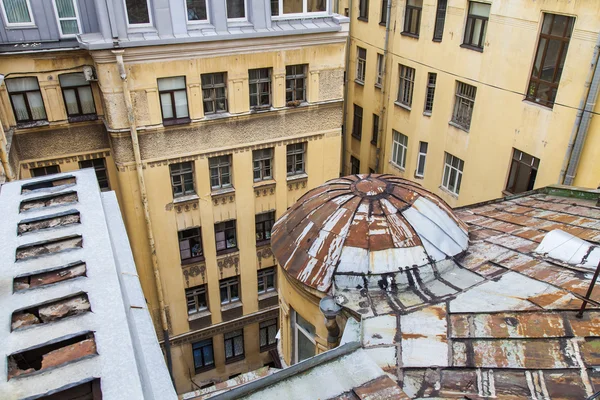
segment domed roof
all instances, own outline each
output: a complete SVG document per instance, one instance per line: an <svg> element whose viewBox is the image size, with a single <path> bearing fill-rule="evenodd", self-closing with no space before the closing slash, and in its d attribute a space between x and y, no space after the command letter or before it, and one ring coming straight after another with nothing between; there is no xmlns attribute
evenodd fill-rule
<svg viewBox="0 0 600 400"><path fill-rule="evenodd" d="M334 274L353 276L390 274L427 265L453 257L465 251L468 246L468 234L467 227L444 201L416 183L396 176L371 174L367 175L354 175L332 180L306 193L274 224L271 239L272 249L277 260L289 275L308 286L323 292L329 291Z"/></svg>

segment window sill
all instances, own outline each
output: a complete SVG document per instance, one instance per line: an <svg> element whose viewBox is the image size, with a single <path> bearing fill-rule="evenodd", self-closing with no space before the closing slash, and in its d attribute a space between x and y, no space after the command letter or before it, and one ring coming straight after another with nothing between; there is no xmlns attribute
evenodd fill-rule
<svg viewBox="0 0 600 400"><path fill-rule="evenodd" d="M168 120L163 120L163 126L182 125L191 123L191 119L189 118L182 118L178 119Z"/></svg>
<svg viewBox="0 0 600 400"><path fill-rule="evenodd" d="M244 18L228 18L227 20L227 24L228 28L233 27L253 27L252 23L248 21L246 17L242 17Z"/></svg>
<svg viewBox="0 0 600 400"><path fill-rule="evenodd" d="M431 117L432 113L433 112L424 111L423 114L424 116Z"/></svg>
<svg viewBox="0 0 600 400"><path fill-rule="evenodd" d="M469 133L469 128L467 128L453 121L449 121L448 124L454 127L467 133Z"/></svg>
<svg viewBox="0 0 600 400"><path fill-rule="evenodd" d="M215 364L211 365L195 369L195 374L198 374L209 371L216 368Z"/></svg>
<svg viewBox="0 0 600 400"><path fill-rule="evenodd" d="M19 129L23 129L37 127L49 126L51 124L46 120L37 120L39 121L21 122L17 122L16 128Z"/></svg>
<svg viewBox="0 0 600 400"><path fill-rule="evenodd" d="M390 160L389 162L391 166L400 171L404 173L405 171L406 173L405 167L402 167L394 162L395 161Z"/></svg>
<svg viewBox="0 0 600 400"><path fill-rule="evenodd" d="M235 191L235 189L232 185L231 187L217 189L211 191L211 196L218 196L236 192Z"/></svg>
<svg viewBox="0 0 600 400"><path fill-rule="evenodd" d="M512 193L507 190L504 190L501 192L504 197L511 196L515 195L513 194L515 193Z"/></svg>
<svg viewBox="0 0 600 400"><path fill-rule="evenodd" d="M191 30L214 29L214 26L207 20L189 21L188 19L187 24L187 30Z"/></svg>
<svg viewBox="0 0 600 400"><path fill-rule="evenodd" d="M31 29L38 29L38 26L34 24L12 24L5 26L6 31L7 30L12 30Z"/></svg>
<svg viewBox="0 0 600 400"><path fill-rule="evenodd" d="M221 312L223 312L238 308L238 307L242 307L243 305L241 301L237 300L237 301L224 305L221 305Z"/></svg>
<svg viewBox="0 0 600 400"><path fill-rule="evenodd" d="M256 246L257 248L270 245L271 241L270 239L266 239L266 240L257 241L256 244Z"/></svg>
<svg viewBox="0 0 600 400"><path fill-rule="evenodd" d="M260 352L266 352L277 348L277 341L276 343L262 347L260 347Z"/></svg>
<svg viewBox="0 0 600 400"><path fill-rule="evenodd" d="M250 112L252 113L256 113L267 112L275 109L271 106L273 105L267 105L265 106L254 106L250 108Z"/></svg>
<svg viewBox="0 0 600 400"><path fill-rule="evenodd" d="M419 39L419 36L420 35L409 32L401 32L401 35L404 36L416 39Z"/></svg>
<svg viewBox="0 0 600 400"><path fill-rule="evenodd" d="M195 257L183 260L181 260L181 265L188 265L205 261L205 257L203 256L198 256L200 257Z"/></svg>
<svg viewBox="0 0 600 400"><path fill-rule="evenodd" d="M301 173L303 174L298 174L289 176L286 178L287 182L295 181L298 180L307 179L308 177L309 176L305 173Z"/></svg>
<svg viewBox="0 0 600 400"><path fill-rule="evenodd" d="M355 79L354 82L359 85L362 86L366 85L365 84L364 81L358 80L360 79Z"/></svg>
<svg viewBox="0 0 600 400"><path fill-rule="evenodd" d="M356 136L358 135L351 134L352 138L353 138L359 141L360 143L361 139L361 136Z"/></svg>
<svg viewBox="0 0 600 400"><path fill-rule="evenodd" d="M90 114L88 115L84 115L69 117L68 118L69 123L73 123L89 121L93 121L98 119L98 116L95 114Z"/></svg>
<svg viewBox="0 0 600 400"><path fill-rule="evenodd" d="M423 180L424 179L424 175L417 175L417 174L415 171L414 178L417 179Z"/></svg>
<svg viewBox="0 0 600 400"><path fill-rule="evenodd" d="M229 364L244 360L245 358L245 354L242 354L242 355L230 358L231 359L226 359L225 364Z"/></svg>
<svg viewBox="0 0 600 400"><path fill-rule="evenodd" d="M224 112L220 112L205 114L204 116L204 120L214 120L218 119L231 117L231 115L229 111L222 111Z"/></svg>
<svg viewBox="0 0 600 400"><path fill-rule="evenodd" d="M128 34L133 33L158 33L157 29L151 24L147 23L149 24L139 24L141 26L134 26L138 24L133 24L133 25L128 24L127 28L127 32Z"/></svg>
<svg viewBox="0 0 600 400"><path fill-rule="evenodd" d="M382 89L382 85L377 83L374 84L375 88L380 89Z"/></svg>
<svg viewBox="0 0 600 400"><path fill-rule="evenodd" d="M286 108L296 108L308 106L308 102L307 101L303 99L304 100L299 100L287 101L285 105Z"/></svg>
<svg viewBox="0 0 600 400"><path fill-rule="evenodd" d="M189 322L206 317L212 316L210 310L206 309L194 313L192 314L188 314L188 322Z"/></svg>
<svg viewBox="0 0 600 400"><path fill-rule="evenodd" d="M394 103L395 105L408 111L410 111L412 110L411 107L397 101L394 101Z"/></svg>
<svg viewBox="0 0 600 400"><path fill-rule="evenodd" d="M377 142L372 140L371 142L370 140L371 145L376 146L377 146Z"/></svg>
<svg viewBox="0 0 600 400"><path fill-rule="evenodd" d="M523 102L533 106L535 106L539 107L544 110L549 111L553 111L553 105L548 105L535 101L535 99L531 98L527 98L523 99Z"/></svg>
<svg viewBox="0 0 600 400"><path fill-rule="evenodd" d="M359 16L358 18L357 16L357 20L365 22L368 22L368 18Z"/></svg>
<svg viewBox="0 0 600 400"><path fill-rule="evenodd" d="M226 255L232 253L239 252L238 246L234 248L231 248L222 250L218 250L216 253L217 256L221 256Z"/></svg>
<svg viewBox="0 0 600 400"><path fill-rule="evenodd" d="M272 179L267 179L269 180L265 180L255 181L253 185L253 188L260 188L275 185L276 183L276 181Z"/></svg>
<svg viewBox="0 0 600 400"><path fill-rule="evenodd" d="M475 51L482 53L483 53L483 48L481 48L474 46L466 44L465 45L464 43L459 46L462 48L463 48Z"/></svg>
<svg viewBox="0 0 600 400"><path fill-rule="evenodd" d="M191 194L182 196L175 197L173 200L173 204L183 203L185 202L197 200L199 199L199 196L195 193Z"/></svg>
<svg viewBox="0 0 600 400"><path fill-rule="evenodd" d="M386 22L384 21L380 21L379 24L381 26L386 27Z"/></svg>
<svg viewBox="0 0 600 400"><path fill-rule="evenodd" d="M458 199L459 195L453 192L452 192L448 189L440 185L439 188L440 189L444 192L453 197L456 199Z"/></svg>
<svg viewBox="0 0 600 400"><path fill-rule="evenodd" d="M432 41L436 43L441 43L442 41L442 39L441 38L437 39L439 38L433 38Z"/></svg>
<svg viewBox="0 0 600 400"><path fill-rule="evenodd" d="M272 289L274 290L268 291L266 292L258 295L258 300L263 300L279 296L277 290Z"/></svg>

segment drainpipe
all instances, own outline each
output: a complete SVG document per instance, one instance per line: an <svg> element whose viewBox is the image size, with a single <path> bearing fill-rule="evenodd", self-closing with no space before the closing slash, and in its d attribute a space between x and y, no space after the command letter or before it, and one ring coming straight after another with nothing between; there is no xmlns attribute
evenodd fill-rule
<svg viewBox="0 0 600 400"><path fill-rule="evenodd" d="M599 61L600 51L600 34L599 36L593 54L591 67L585 85L588 89L580 103L572 133L560 176L559 184L572 185L575 178L589 127L591 122L592 114L598 95L600 83L600 65Z"/></svg>
<svg viewBox="0 0 600 400"><path fill-rule="evenodd" d="M0 161L4 170L5 175L8 182L15 180L15 177L12 172L9 162L8 150L7 149L8 145L3 126L0 120ZM4 75L0 74L0 86L4 83Z"/></svg>
<svg viewBox="0 0 600 400"><path fill-rule="evenodd" d="M384 48L382 77L381 100L381 109L379 115L379 122L377 140L376 157L375 172L378 173L380 168L380 159L382 147L382 136L384 131L385 117L389 100L386 96L387 93L388 95L386 78L387 72L387 66L388 52L390 32L392 0L388 0L387 3L386 26Z"/></svg>
<svg viewBox="0 0 600 400"><path fill-rule="evenodd" d="M146 227L147 235L151 250L151 254L154 277L159 304L160 314L164 340L167 365L172 382L173 381L171 352L166 312L161 279L153 232L148 203L147 194L139 145L136 122L132 102L131 94L128 85L127 75L123 59L124 50L113 50L112 53L116 55L116 60L123 87L123 91L127 112L129 124L138 180Z"/></svg>
<svg viewBox="0 0 600 400"><path fill-rule="evenodd" d="M347 126L347 114L348 87L350 56L351 33L352 17L352 0L349 0L349 6L348 17L350 20L349 25L349 29L346 46L345 74L344 75L344 86L343 117L342 124L343 128L342 133L342 149L341 164L340 169L341 173L340 176L346 176L345 167L346 148Z"/></svg>

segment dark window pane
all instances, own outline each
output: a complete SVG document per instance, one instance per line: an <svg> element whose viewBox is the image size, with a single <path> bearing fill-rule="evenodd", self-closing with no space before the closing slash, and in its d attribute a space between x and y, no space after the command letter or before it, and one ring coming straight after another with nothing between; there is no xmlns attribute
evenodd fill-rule
<svg viewBox="0 0 600 400"><path fill-rule="evenodd" d="M150 22L149 15L148 5L147 0L126 0L127 13L129 24L146 24Z"/></svg>

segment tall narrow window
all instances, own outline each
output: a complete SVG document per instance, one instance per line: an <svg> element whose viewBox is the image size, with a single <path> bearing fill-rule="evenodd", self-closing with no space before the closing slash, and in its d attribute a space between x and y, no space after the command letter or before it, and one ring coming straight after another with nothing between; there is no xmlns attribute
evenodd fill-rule
<svg viewBox="0 0 600 400"><path fill-rule="evenodd" d="M249 70L250 107L253 109L267 108L271 106L271 68L262 68L260 69L253 69Z"/></svg>
<svg viewBox="0 0 600 400"><path fill-rule="evenodd" d="M220 290L221 304L227 304L239 301L240 299L239 276L234 277L220 280L219 282Z"/></svg>
<svg viewBox="0 0 600 400"><path fill-rule="evenodd" d="M398 167L405 170L406 164L407 153L408 143L408 137L394 130L393 131L392 156L392 162Z"/></svg>
<svg viewBox="0 0 600 400"><path fill-rule="evenodd" d="M255 218L255 225L256 239L257 245L261 245L269 242L271 238L271 231L273 226L275 222L275 215L274 211L270 211L265 213L257 214Z"/></svg>
<svg viewBox="0 0 600 400"><path fill-rule="evenodd" d="M226 4L227 18L230 19L245 19L246 15L245 6L245 0L226 0Z"/></svg>
<svg viewBox="0 0 600 400"><path fill-rule="evenodd" d="M17 123L24 123L43 120L47 119L45 110L37 78L33 77L26 77L24 78L10 78L5 80L7 89L9 93L13 109Z"/></svg>
<svg viewBox="0 0 600 400"><path fill-rule="evenodd" d="M189 118L185 77L181 76L182 77L162 78L158 79L158 85L163 121L163 125L169 125L190 122Z"/></svg>
<svg viewBox="0 0 600 400"><path fill-rule="evenodd" d="M454 110L452 118L452 122L464 129L468 131L470 127L474 105L477 88L473 86L457 81Z"/></svg>
<svg viewBox="0 0 600 400"><path fill-rule="evenodd" d="M227 93L227 82L226 73L221 73L201 74L204 111L205 115L228 112Z"/></svg>
<svg viewBox="0 0 600 400"><path fill-rule="evenodd" d="M428 73L428 79L426 92L426 96L424 110L424 115L431 115L433 108L434 99L437 76L437 73Z"/></svg>
<svg viewBox="0 0 600 400"><path fill-rule="evenodd" d="M513 154L506 190L507 191L514 194L521 193L526 191L533 190L540 161L539 159L521 151L513 148Z"/></svg>
<svg viewBox="0 0 600 400"><path fill-rule="evenodd" d="M6 19L7 27L32 26L34 25L34 20L33 20L30 2L29 0L2 0L2 6Z"/></svg>
<svg viewBox="0 0 600 400"><path fill-rule="evenodd" d="M419 145L419 152L417 162L417 167L415 172L415 176L417 177L421 177L421 179L424 175L425 166L428 147L428 143L426 142L420 142Z"/></svg>
<svg viewBox="0 0 600 400"><path fill-rule="evenodd" d="M436 11L435 23L434 30L433 41L440 42L442 41L443 33L444 29L446 12L447 6L447 0L438 0Z"/></svg>
<svg viewBox="0 0 600 400"><path fill-rule="evenodd" d="M307 65L293 65L291 66L286 66L286 103L295 102L299 103L306 100L306 73Z"/></svg>
<svg viewBox="0 0 600 400"><path fill-rule="evenodd" d="M96 111L90 83L85 78L83 73L59 74L59 79L67 112L68 118L77 120L85 116L96 116Z"/></svg>
<svg viewBox="0 0 600 400"><path fill-rule="evenodd" d="M470 1L469 4L469 11L467 19L463 44L462 46L482 50L484 46L487 27L490 11L490 4L481 3Z"/></svg>
<svg viewBox="0 0 600 400"><path fill-rule="evenodd" d="M193 162L182 162L184 163L171 164L170 167L171 184L172 186L173 196L176 197L195 193L194 186Z"/></svg>
<svg viewBox="0 0 600 400"><path fill-rule="evenodd" d="M388 0L382 0L381 5L380 21L380 25L384 25L385 26L387 22Z"/></svg>
<svg viewBox="0 0 600 400"><path fill-rule="evenodd" d="M422 7L423 0L407 0L406 4L403 34L415 37L419 37L421 17Z"/></svg>
<svg viewBox="0 0 600 400"><path fill-rule="evenodd" d="M276 334L277 336L277 319L270 320L264 321L259 324L259 332L260 350L261 352L269 350L276 347L277 343Z"/></svg>
<svg viewBox="0 0 600 400"><path fill-rule="evenodd" d="M262 294L275 291L276 287L275 288L276 276L276 271L275 267L272 267L258 270L257 274L258 286L258 293Z"/></svg>
<svg viewBox="0 0 600 400"><path fill-rule="evenodd" d="M366 62L367 50L358 46L357 49L356 73L355 81L359 83L364 84L366 71Z"/></svg>
<svg viewBox="0 0 600 400"><path fill-rule="evenodd" d="M187 14L187 18L188 22L202 22L207 21L207 13L206 0L186 0Z"/></svg>
<svg viewBox="0 0 600 400"><path fill-rule="evenodd" d="M415 69L404 65L399 65L399 85L397 101L400 104L410 108L412 104L412 100L413 96L415 75Z"/></svg>
<svg viewBox="0 0 600 400"><path fill-rule="evenodd" d="M236 222L235 220L215 224L215 234L216 246L217 254L220 254L237 249L237 245Z"/></svg>
<svg viewBox="0 0 600 400"><path fill-rule="evenodd" d="M211 189L215 190L232 187L231 176L231 155L225 155L221 156L209 158L209 164L211 184Z"/></svg>
<svg viewBox="0 0 600 400"><path fill-rule="evenodd" d="M369 0L359 0L359 14L358 18L359 20L368 21L369 5Z"/></svg>
<svg viewBox="0 0 600 400"><path fill-rule="evenodd" d="M297 363L302 361L315 355L316 344L315 337L316 332L315 327L296 312L292 310L292 321L294 352L294 362Z"/></svg>
<svg viewBox="0 0 600 400"><path fill-rule="evenodd" d="M377 53L377 72L375 86L381 88L381 87L383 83L383 76L384 62L384 58L383 54Z"/></svg>
<svg viewBox="0 0 600 400"><path fill-rule="evenodd" d="M195 373L197 373L211 369L215 367L213 347L213 342L212 338L201 341L192 344L193 356L194 361Z"/></svg>
<svg viewBox="0 0 600 400"><path fill-rule="evenodd" d="M129 25L149 25L151 22L149 8L149 0L125 0L126 8L126 12L128 20Z"/></svg>
<svg viewBox="0 0 600 400"><path fill-rule="evenodd" d="M360 160L356 158L353 156L350 157L351 170L351 174L354 175L359 174L360 172Z"/></svg>
<svg viewBox="0 0 600 400"><path fill-rule="evenodd" d="M224 334L225 359L226 363L234 362L240 360L244 358L244 344L243 329L233 331Z"/></svg>
<svg viewBox="0 0 600 400"><path fill-rule="evenodd" d="M448 153L445 153L445 162L443 178L442 183L442 187L453 193L457 195L459 194L461 184L464 165L464 161Z"/></svg>
<svg viewBox="0 0 600 400"><path fill-rule="evenodd" d="M375 114L373 114L373 118L372 135L371 143L376 146L378 142L379 122L379 115Z"/></svg>
<svg viewBox="0 0 600 400"><path fill-rule="evenodd" d="M207 285L205 284L199 286L193 287L185 290L188 312L188 314L194 314L202 311L207 310L208 306L207 297Z"/></svg>
<svg viewBox="0 0 600 400"><path fill-rule="evenodd" d="M305 165L306 147L306 143L287 144L287 175L290 176L297 175L305 173Z"/></svg>
<svg viewBox="0 0 600 400"><path fill-rule="evenodd" d="M38 177L43 176L60 173L60 169L58 165L53 165L51 166L42 167L34 168L30 169L31 176L34 177Z"/></svg>
<svg viewBox="0 0 600 400"><path fill-rule="evenodd" d="M177 232L178 234L181 264L186 264L204 260L201 233L201 229L196 227Z"/></svg>
<svg viewBox="0 0 600 400"><path fill-rule="evenodd" d="M96 158L98 159L84 160L79 162L80 169L89 168L94 168L98 183L101 191L106 191L110 190L110 187L107 172L106 163L104 158Z"/></svg>
<svg viewBox="0 0 600 400"><path fill-rule="evenodd" d="M363 111L362 107L358 106L359 105L354 104L354 112L352 132L352 136L358 140L361 140L362 134L362 127Z"/></svg>
<svg viewBox="0 0 600 400"><path fill-rule="evenodd" d="M61 37L72 37L80 33L81 33L77 4L77 0L54 0L53 2Z"/></svg>
<svg viewBox="0 0 600 400"><path fill-rule="evenodd" d="M554 104L570 41L575 19L570 17L545 13L542 28L539 39L534 63L531 74L527 95L527 99L552 108Z"/></svg>
<svg viewBox="0 0 600 400"><path fill-rule="evenodd" d="M268 149L253 150L253 174L255 182L260 181L273 179L273 148L266 148Z"/></svg>

